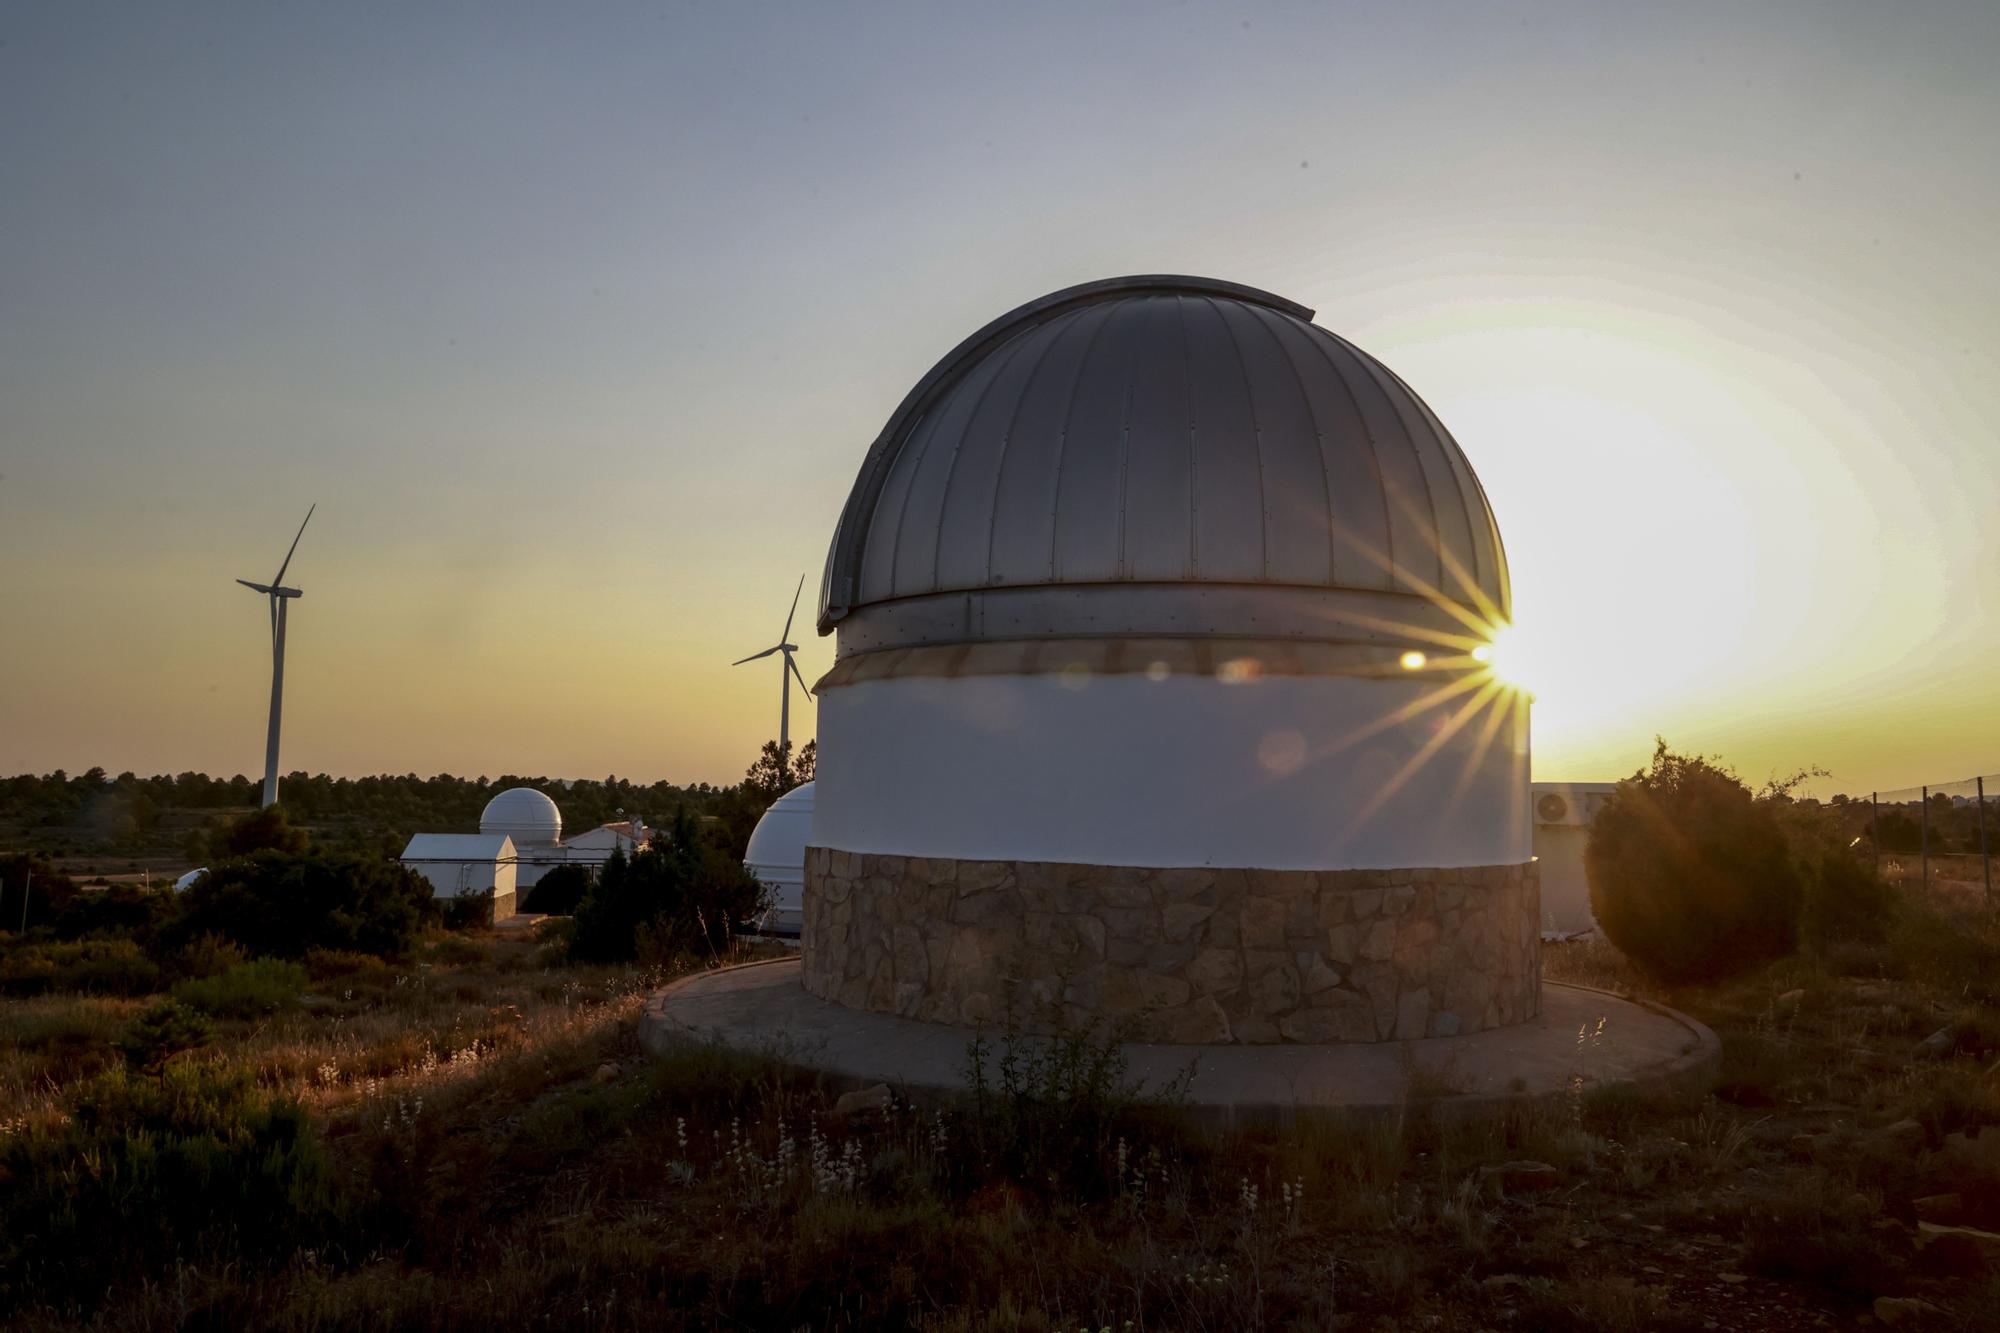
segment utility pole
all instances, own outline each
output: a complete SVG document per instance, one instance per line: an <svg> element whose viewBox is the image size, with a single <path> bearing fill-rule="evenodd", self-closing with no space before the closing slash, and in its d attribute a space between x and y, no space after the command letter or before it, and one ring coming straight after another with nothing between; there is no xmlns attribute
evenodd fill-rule
<svg viewBox="0 0 2000 1333"><path fill-rule="evenodd" d="M1922 868L1922 887L1927 893L1928 887L1928 864L1929 850L1928 839L1930 820L1928 801L1928 787L1924 786L1920 788L1922 795L1922 842L1921 846Z"/></svg>
<svg viewBox="0 0 2000 1333"><path fill-rule="evenodd" d="M1988 847L1985 814L1983 775L1976 778L1980 843L1984 881L1984 893L1986 901L1990 906L1992 899L1992 882L1990 857Z"/></svg>
<svg viewBox="0 0 2000 1333"><path fill-rule="evenodd" d="M1871 792L1871 842L1873 846L1875 869L1879 875L1881 863L1881 850L1879 838L1879 792Z"/></svg>
<svg viewBox="0 0 2000 1333"><path fill-rule="evenodd" d="M24 935L28 916L29 898L32 882L32 869L27 871L24 887L20 931Z"/></svg>

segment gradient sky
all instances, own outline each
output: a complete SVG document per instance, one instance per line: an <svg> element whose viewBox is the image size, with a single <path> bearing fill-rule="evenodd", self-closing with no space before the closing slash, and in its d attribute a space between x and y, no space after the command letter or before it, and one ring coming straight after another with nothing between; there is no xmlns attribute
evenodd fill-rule
<svg viewBox="0 0 2000 1333"><path fill-rule="evenodd" d="M269 665L264 602L230 580L269 578L309 502L321 506L294 562L284 768L734 780L776 723L776 665L726 665L774 641L798 575L815 588L833 523L866 447L906 389L965 333L1020 302L1072 283L1132 271L1205 273L1278 291L1391 364L1439 411L1477 468L1501 521L1536 686L1536 777L1616 778L1643 763L1655 732L1758 777L1816 763L1852 790L2000 770L2000 263L2000 6L1923 4L865 5L0 5L0 769L260 772ZM832 653L805 625L801 667L813 679Z"/></svg>

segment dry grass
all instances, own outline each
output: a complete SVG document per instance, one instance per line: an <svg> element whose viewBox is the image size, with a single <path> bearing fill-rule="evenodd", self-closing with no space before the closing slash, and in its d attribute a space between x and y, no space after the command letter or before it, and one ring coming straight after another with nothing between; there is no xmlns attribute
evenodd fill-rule
<svg viewBox="0 0 2000 1333"><path fill-rule="evenodd" d="M1011 1180L971 1146L983 1141L963 1110L899 1106L889 1116L836 1121L828 1089L779 1067L703 1049L656 1061L638 1054L632 1019L657 972L562 966L531 940L442 941L404 967L315 957L310 1007L222 1027L216 1053L314 1108L365 1224L348 1243L264 1272L185 1254L88 1316L95 1327L375 1327L1111 1329L1802 1329L1849 1322L1877 1295L1917 1295L1945 1309L1938 1327L1981 1328L1997 1292L1988 1276L1940 1271L1912 1247L1914 1200L1951 1190L1984 1225L2000 1224L2000 1073L1978 1044L2000 1027L2000 1011L1967 974L2000 975L2000 935L1991 919L1952 905L1913 908L1883 947L1787 962L1725 988L1654 993L1602 944L1549 949L1548 976L1650 994L1696 1013L1724 1038L1727 1068L1716 1096L1668 1100L1603 1089L1473 1122L1434 1123L1415 1096L1401 1117L1363 1122L1304 1119L1284 1129L1202 1132L1157 1109L1114 1106L1115 1142L1068 1175ZM57 1114L70 1084L88 1078L140 1001L47 997L0 1011L0 1091L11 1114ZM1529 1158L1557 1168L1555 1188L1508 1195L1485 1169ZM1914 1059L1915 1043L1949 1020L1973 1034L1947 1059ZM21 1326L76 1326L87 1312L20 1311ZM1449 1075L1416 1072L1416 1093Z"/></svg>

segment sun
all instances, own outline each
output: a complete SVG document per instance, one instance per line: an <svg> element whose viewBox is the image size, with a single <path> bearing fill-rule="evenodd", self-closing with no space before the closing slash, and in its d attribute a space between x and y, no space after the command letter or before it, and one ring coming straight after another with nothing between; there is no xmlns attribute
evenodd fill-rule
<svg viewBox="0 0 2000 1333"><path fill-rule="evenodd" d="M1530 661L1531 653L1519 630L1511 624L1502 624L1495 628L1486 642L1472 649L1472 657L1487 667L1493 677L1505 685L1517 690L1531 693L1536 674Z"/></svg>

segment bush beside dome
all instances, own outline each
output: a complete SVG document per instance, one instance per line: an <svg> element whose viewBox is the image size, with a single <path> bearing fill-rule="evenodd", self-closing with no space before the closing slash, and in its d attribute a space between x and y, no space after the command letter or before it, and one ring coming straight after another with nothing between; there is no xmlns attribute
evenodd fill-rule
<svg viewBox="0 0 2000 1333"><path fill-rule="evenodd" d="M1386 367L1310 322L1312 312L1264 292L1203 278L1146 277L1087 284L1025 305L967 339L912 390L870 450L840 520L822 589L820 632L838 634L835 667L820 683L819 770L802 931L806 988L844 1005L966 1025L1045 1013L1167 1041L1371 1041L1475 1031L1531 1018L1539 1009L1538 891L1528 843L1526 710L1472 654L1508 617L1510 593L1498 529L1470 464L1433 413Z"/></svg>

